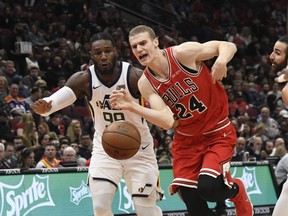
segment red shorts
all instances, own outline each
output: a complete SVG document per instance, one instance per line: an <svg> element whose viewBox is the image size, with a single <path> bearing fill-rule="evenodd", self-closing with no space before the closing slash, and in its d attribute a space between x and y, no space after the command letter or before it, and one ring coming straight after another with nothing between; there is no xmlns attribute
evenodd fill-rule
<svg viewBox="0 0 288 216"><path fill-rule="evenodd" d="M221 174L228 178L230 165L230 161L233 154L236 143L237 137L235 129L231 123L225 127L216 131L196 136L185 136L175 132L172 148L173 162L173 167L174 179L170 189L170 194L176 193L179 186L191 187L192 188L197 188L198 178L199 174L205 174L216 178Z"/></svg>

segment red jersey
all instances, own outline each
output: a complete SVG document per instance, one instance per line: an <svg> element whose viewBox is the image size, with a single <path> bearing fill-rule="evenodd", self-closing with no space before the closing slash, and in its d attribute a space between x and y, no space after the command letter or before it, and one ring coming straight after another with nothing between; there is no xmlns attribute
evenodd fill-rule
<svg viewBox="0 0 288 216"><path fill-rule="evenodd" d="M225 125L229 122L228 115L228 99L225 91L220 82L213 83L211 73L210 71L204 63L202 63L198 71L193 70L181 65L177 59L174 56L172 52L173 47L171 47L164 49L169 65L169 78L165 81L158 81L148 67L144 70L144 74L147 78L154 89L162 98L176 116L180 118L180 124L176 129L178 133L189 136L198 135L218 129Z"/></svg>

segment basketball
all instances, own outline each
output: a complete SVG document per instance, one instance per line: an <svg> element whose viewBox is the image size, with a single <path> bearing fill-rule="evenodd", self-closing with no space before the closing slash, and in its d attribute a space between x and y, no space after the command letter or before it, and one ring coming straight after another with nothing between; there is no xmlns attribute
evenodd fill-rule
<svg viewBox="0 0 288 216"><path fill-rule="evenodd" d="M138 151L140 147L141 143L141 138L140 133L137 127L131 123L126 121L115 121L106 127L102 135L102 144L103 148L107 154L111 157L115 159L120 160L128 159L134 156Z"/></svg>

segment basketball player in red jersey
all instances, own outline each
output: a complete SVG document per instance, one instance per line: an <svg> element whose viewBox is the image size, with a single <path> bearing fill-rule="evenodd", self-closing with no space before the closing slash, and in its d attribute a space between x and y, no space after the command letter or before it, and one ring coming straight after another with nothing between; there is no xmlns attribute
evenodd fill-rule
<svg viewBox="0 0 288 216"><path fill-rule="evenodd" d="M187 42L165 49L159 49L159 43L154 31L149 26L141 25L132 29L129 34L129 40L133 53L141 64L146 67L143 74L138 83L139 89L146 100L150 103L151 109L141 107L133 102L125 90L115 91L110 98L111 104L117 109L126 109L142 116L150 122L167 130L173 127L176 128L172 147L174 179L169 189L172 194L178 192L186 205L190 215L201 216L215 215L209 208L206 201L215 202L229 198L235 204L237 216L253 216L253 207L246 192L244 185L240 179L232 179L229 172L231 159L236 142L236 133L228 117L228 100L224 89L219 81L226 77L227 69L226 65L233 57L236 51L236 46L232 43L221 41L212 41L201 44L196 42ZM202 61L218 56L210 71ZM177 120L174 120L173 115Z"/></svg>

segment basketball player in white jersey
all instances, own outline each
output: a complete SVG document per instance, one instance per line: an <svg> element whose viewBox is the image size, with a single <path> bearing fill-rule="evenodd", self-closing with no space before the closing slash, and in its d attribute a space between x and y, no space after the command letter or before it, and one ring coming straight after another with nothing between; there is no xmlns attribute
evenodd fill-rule
<svg viewBox="0 0 288 216"><path fill-rule="evenodd" d="M43 116L47 116L54 112L72 104L83 93L88 100L93 114L95 132L93 142L93 147L92 156L89 168L89 186L93 202L94 216L109 216L113 215L111 208L114 195L123 174L129 192L132 196L136 214L140 216L158 216L162 215L161 209L156 205L156 201L161 195L161 191L158 187L158 179L159 173L156 159L153 148L153 141L146 122L143 118L131 112L122 110L113 110L110 103L109 98L113 90L120 89L127 89L137 103L141 103L141 97L137 85L138 80L142 74L142 70L136 68L125 62L117 61L117 53L114 42L111 36L106 33L98 33L91 38L90 43L90 52L93 63L86 71L77 72L69 78L65 86L47 98L40 99L31 106L35 112ZM141 134L141 146L137 154L132 158L125 160L116 160L108 156L102 148L101 139L101 135L105 127L114 121L120 120L125 120L130 122L137 126Z"/></svg>

